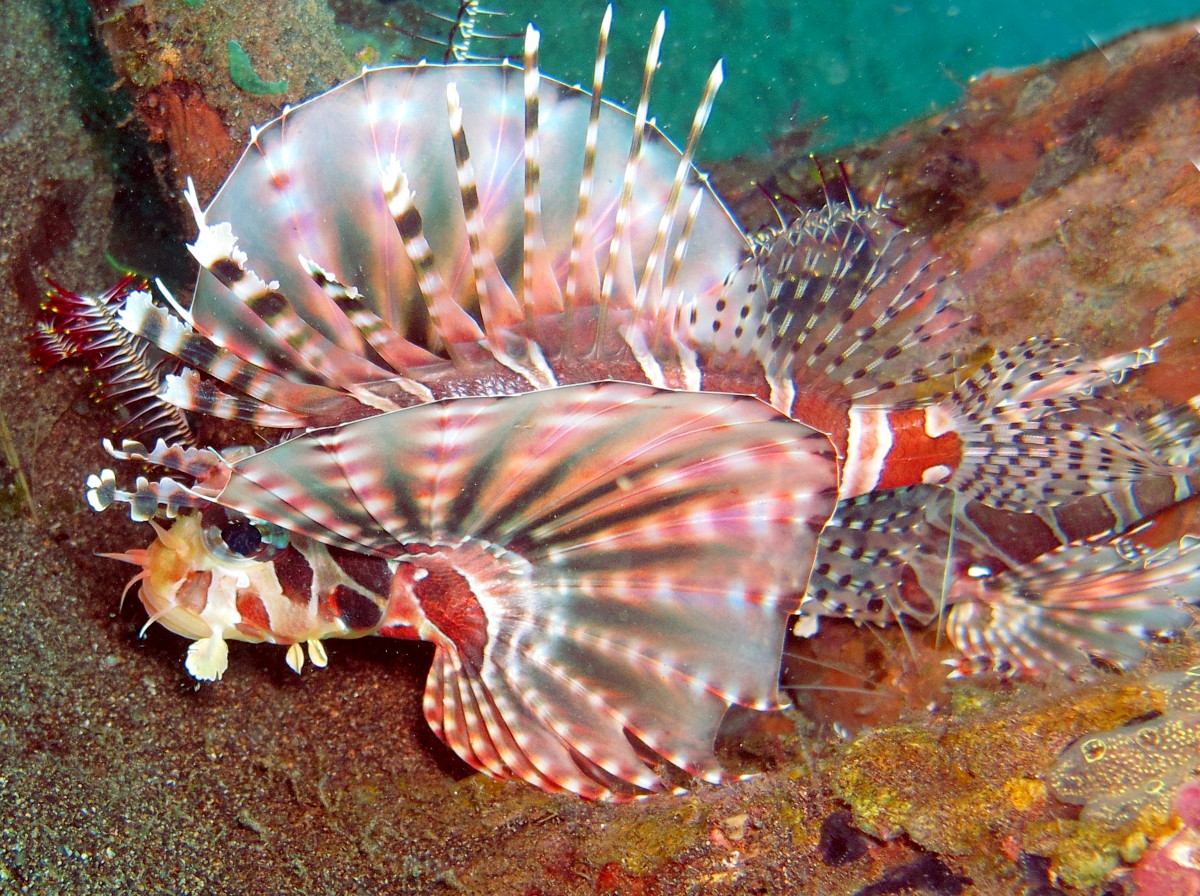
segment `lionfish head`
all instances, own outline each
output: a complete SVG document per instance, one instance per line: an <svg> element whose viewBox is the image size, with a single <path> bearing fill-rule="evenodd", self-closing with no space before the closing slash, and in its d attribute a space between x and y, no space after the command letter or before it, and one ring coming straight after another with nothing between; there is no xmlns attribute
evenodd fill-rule
<svg viewBox="0 0 1200 896"><path fill-rule="evenodd" d="M303 661L299 645L307 642L314 665L324 665L324 651L312 646L338 629L321 619L313 602L298 599L282 573L295 551L289 548L287 535L280 529L214 505L202 511L180 515L169 529L151 520L157 538L146 548L108 556L142 567L126 588L139 584L138 595L149 616L146 628L155 623L191 641L185 667L198 680L219 680L227 667L227 640L289 644L288 664L298 670Z"/></svg>

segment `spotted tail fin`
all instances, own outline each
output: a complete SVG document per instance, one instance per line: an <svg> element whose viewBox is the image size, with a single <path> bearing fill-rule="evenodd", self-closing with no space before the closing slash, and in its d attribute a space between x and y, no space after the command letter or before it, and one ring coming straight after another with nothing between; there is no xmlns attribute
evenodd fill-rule
<svg viewBox="0 0 1200 896"><path fill-rule="evenodd" d="M1144 479L1174 475L1182 471L1158 456L1133 422L1115 413L1100 394L1131 371L1156 360L1153 347L1113 356L1094 363L1082 361L1074 348L1060 341L1036 337L1011 350L998 352L955 389L951 397L925 413L925 431L932 438L947 436L960 442L961 459L953 468L927 469L923 479L994 507L1022 511L1060 504Z"/></svg>

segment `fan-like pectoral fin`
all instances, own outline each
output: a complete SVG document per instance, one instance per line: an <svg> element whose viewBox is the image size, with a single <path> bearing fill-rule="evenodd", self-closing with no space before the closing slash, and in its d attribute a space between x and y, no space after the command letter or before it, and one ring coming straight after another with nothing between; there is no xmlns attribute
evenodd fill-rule
<svg viewBox="0 0 1200 896"><path fill-rule="evenodd" d="M510 396L443 400L308 433L278 446L221 464L222 482L196 497L317 541L388 560L390 597L382 626L395 619L439 648L424 706L431 725L466 761L490 774L597 797L620 797L663 788L661 764L714 782L725 776L712 750L721 717L735 704L764 710L781 706L778 678L784 636L809 581L818 535L830 518L836 498L837 464L829 439L749 396L671 391L608 381Z"/></svg>
<svg viewBox="0 0 1200 896"><path fill-rule="evenodd" d="M464 760L487 774L597 798L625 798L665 788L663 765L712 782L727 778L712 749L718 728L729 707L779 708L778 671L788 618L797 608L813 562L817 535L833 509L836 466L827 440L754 399L715 394L686 394L612 382L491 400L464 399L398 413L395 429L439 458L420 480L423 494L389 503L410 515L390 517L381 503L372 512L405 546L393 584L392 607L439 647L424 700L429 724ZM391 444L387 462L404 467L403 452L379 434L325 453L347 468L363 468L363 445ZM431 524L418 536L415 516Z"/></svg>

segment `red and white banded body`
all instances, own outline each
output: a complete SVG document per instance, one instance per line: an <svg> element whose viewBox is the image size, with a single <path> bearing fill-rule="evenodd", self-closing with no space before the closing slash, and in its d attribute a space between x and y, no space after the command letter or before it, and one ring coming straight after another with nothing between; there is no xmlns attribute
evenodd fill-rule
<svg viewBox="0 0 1200 896"><path fill-rule="evenodd" d="M832 607L853 608L858 597L828 598L813 586L846 588L870 556L886 571L912 560L884 522L904 513L876 506L902 487L927 488L1009 513L1030 512L1152 479L1187 477L1193 459L1168 457L1094 396L1154 357L1150 349L1087 363L1067 344L1041 337L968 366L951 354L923 360L958 319L946 270L924 242L889 221L881 206L832 206L753 239L744 234L692 162L722 71L714 68L682 152L650 123L647 106L664 24L656 25L636 113L600 100L610 16L605 15L591 93L539 75L536 31L527 34L524 65L421 65L377 69L294 108L260 130L208 209L189 191L200 233L191 249L203 268L190 309L157 306L143 290L108 297L91 330L154 362L138 375L154 390L141 399L272 429L279 443L261 450L198 448L179 437L174 413L156 446L127 442L109 453L180 473L119 490L111 470L89 477L89 500L98 510L125 501L136 519L176 518L150 549L129 551L150 617L194 640L186 666L198 678L218 678L227 668L226 639L289 644L288 663L325 662L319 639L373 634L430 640L437 648L424 702L428 722L464 760L489 773L595 797L628 796L664 787L653 767L664 762L713 782L724 777L712 745L728 707L778 708L780 652L795 615L805 631ZM970 621L953 630L977 653L1038 668L1024 646L1039 630L988 646ZM1181 548L1166 575L1148 575L1151 609L1171 605L1180 574L1198 561ZM43 350L50 355L100 351L86 340ZM1133 625L1106 617L1097 597L1098 633ZM1180 623L1167 612L1147 616L1157 631ZM861 532L863 545L844 551L841 530ZM44 340L86 315L61 314Z"/></svg>

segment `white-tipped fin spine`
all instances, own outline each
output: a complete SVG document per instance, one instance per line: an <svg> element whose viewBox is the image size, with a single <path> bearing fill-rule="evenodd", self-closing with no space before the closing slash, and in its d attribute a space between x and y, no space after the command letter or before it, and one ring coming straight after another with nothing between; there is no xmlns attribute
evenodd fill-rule
<svg viewBox="0 0 1200 896"><path fill-rule="evenodd" d="M627 243L633 196L636 187L643 143L648 122L648 109L651 89L658 64L665 27L665 13L660 13L655 25L647 55L628 157L626 163L608 252L602 275L599 302L599 318L595 343L593 350L597 356L603 356L607 350L607 325L612 301L618 290L618 282L627 287L632 285L632 257Z"/></svg>

